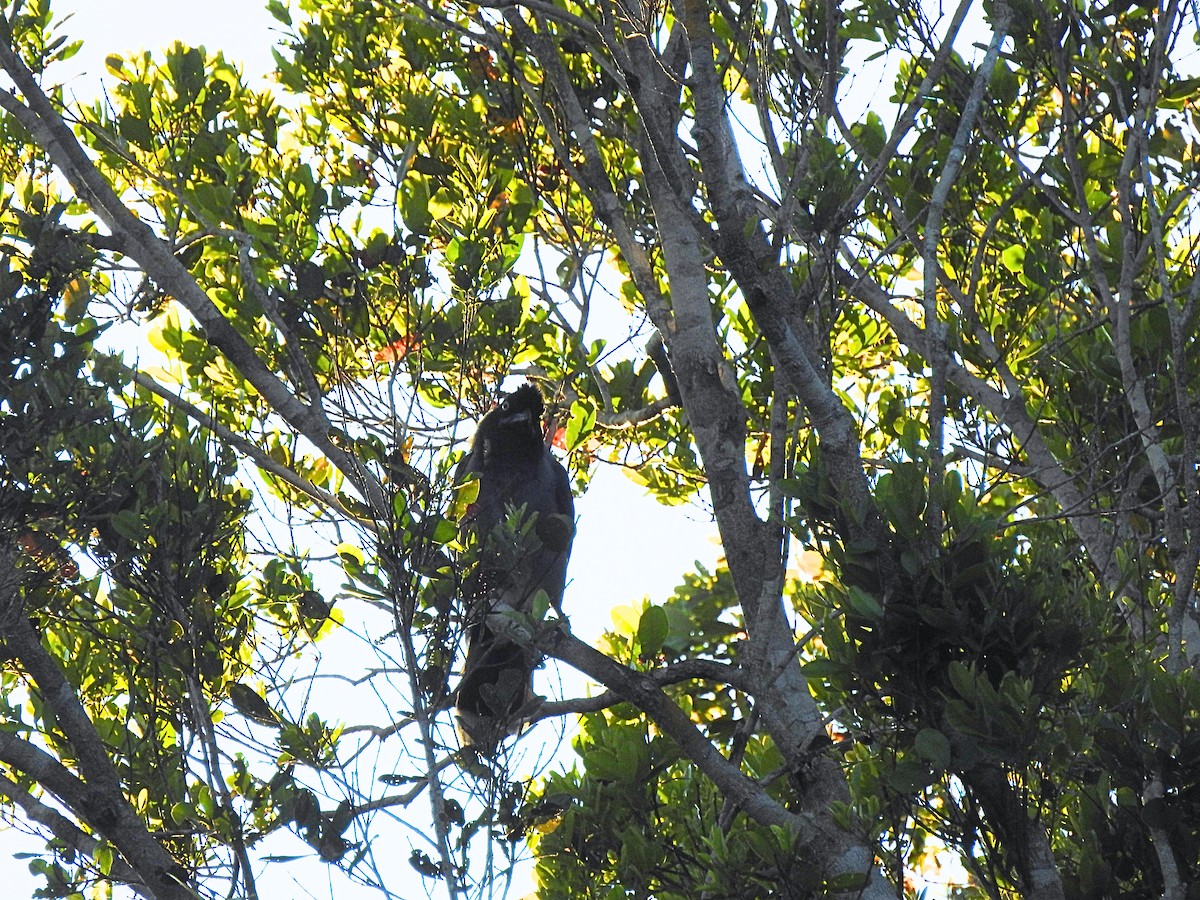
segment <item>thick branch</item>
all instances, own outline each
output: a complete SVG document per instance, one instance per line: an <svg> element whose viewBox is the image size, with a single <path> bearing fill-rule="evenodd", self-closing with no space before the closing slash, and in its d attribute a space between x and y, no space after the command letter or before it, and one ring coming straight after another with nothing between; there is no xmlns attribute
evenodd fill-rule
<svg viewBox="0 0 1200 900"><path fill-rule="evenodd" d="M61 799L117 848L157 900L190 900L195 896L184 882L185 873L166 850L148 831L126 798L105 745L58 664L44 648L28 619L18 618L4 633L5 642L26 669L74 750L86 784L81 783L54 759L11 736L0 739L0 758L24 771Z"/></svg>
<svg viewBox="0 0 1200 900"><path fill-rule="evenodd" d="M705 680L731 686L746 693L753 693L755 686L740 667L704 659L688 659L661 669L656 669L643 674L660 688L690 680ZM549 702L542 705L530 720L535 721L567 715L599 711L625 701L625 697L613 690L608 690L596 696Z"/></svg>
<svg viewBox="0 0 1200 900"><path fill-rule="evenodd" d="M574 667L647 713L660 729L677 743L682 751L728 796L732 797L750 817L764 825L775 825L793 829L802 835L811 833L810 814L795 814L788 811L720 754L674 702L664 694L657 680L649 675L626 668L570 634L564 629L548 629L533 642L539 650ZM507 623L505 627L518 627Z"/></svg>
<svg viewBox="0 0 1200 900"><path fill-rule="evenodd" d="M841 208L847 215L856 211L885 173L899 149L901 143L915 125L920 110L924 107L953 56L955 41L973 5L975 0L961 0L946 31L945 37L933 58L921 83L912 94L913 99L899 115L887 142L876 158L871 161L871 169Z"/></svg>
<svg viewBox="0 0 1200 900"><path fill-rule="evenodd" d="M660 730L677 743L683 753L734 803L753 820L761 824L785 827L797 835L803 847L825 862L827 871L833 873L863 873L864 885L854 896L868 898L892 896L892 892L874 867L873 854L867 847L847 840L847 836L833 825L822 809L797 813L786 810L765 791L763 787L743 774L738 766L720 754L676 704L667 697L652 677L626 668L568 633L565 629L546 629L534 642L539 650L574 667L645 712Z"/></svg>
<svg viewBox="0 0 1200 900"><path fill-rule="evenodd" d="M271 458L267 453L247 439L227 428L216 418L160 384L140 371L125 369L137 385L153 393L210 431L225 444L232 447L250 459L262 470L278 478L293 488L319 502L348 521L353 520L364 527L375 531L375 524L359 520L341 504L337 497L313 484Z"/></svg>
<svg viewBox="0 0 1200 900"><path fill-rule="evenodd" d="M684 0L685 19L692 48L695 118L694 132L709 202L717 224L714 239L718 253L733 276L789 384L804 403L835 483L849 508L848 526L861 533L843 537L860 538L883 551L890 539L877 510L863 464L854 419L832 389L811 336L796 318L810 304L796 293L765 232L755 199L744 173L727 113L727 99L717 67L705 0ZM882 571L891 568L885 553L879 554Z"/></svg>
<svg viewBox="0 0 1200 900"><path fill-rule="evenodd" d="M599 218L611 232L639 291L645 299L648 313L660 332L669 326L671 316L668 303L660 291L649 255L636 238L613 188L586 114L580 103L554 43L530 27L516 10L506 10L504 15L516 40L531 52L543 69L546 79L558 100L557 110L566 118L566 135L560 132L546 104L540 101L537 90L524 79L520 80L522 89L538 114L557 153L559 162L583 190L595 208ZM582 162L576 165L575 158L565 142L571 135L576 139L583 156Z"/></svg>
<svg viewBox="0 0 1200 900"><path fill-rule="evenodd" d="M64 845L94 859L101 846L101 841L79 828L76 824L56 810L37 799L10 778L0 775L0 794L21 808L28 819L48 829L55 839ZM154 897L140 881L136 873L122 859L114 859L107 876L127 886L140 896L148 898Z"/></svg>
<svg viewBox="0 0 1200 900"><path fill-rule="evenodd" d="M1117 566L1113 550L1116 538L1105 530L1099 515L1087 515L1094 509L1045 442L1027 409L1023 395L1019 392L1009 396L951 359L947 368L947 376L950 382L973 399L1011 433L1019 443L1030 465L1031 477L1054 497L1108 588L1119 597L1128 586ZM927 359L930 351L926 344L926 333L901 310L881 288L863 274L857 275L841 270L839 277L851 294L857 297L886 321L900 341Z"/></svg>
<svg viewBox="0 0 1200 900"><path fill-rule="evenodd" d="M669 396L654 401L647 406L615 413L602 413L597 415L597 424L605 428L615 430L633 428L651 421L655 419L670 409L678 408L680 404L676 403Z"/></svg>

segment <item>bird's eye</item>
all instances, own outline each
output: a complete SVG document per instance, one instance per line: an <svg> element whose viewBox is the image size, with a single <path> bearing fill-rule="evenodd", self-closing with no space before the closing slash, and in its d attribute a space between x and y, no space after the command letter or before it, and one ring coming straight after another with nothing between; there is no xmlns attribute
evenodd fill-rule
<svg viewBox="0 0 1200 900"><path fill-rule="evenodd" d="M501 406L502 411L508 411L510 408L510 401L506 399L506 400L502 401Z"/></svg>

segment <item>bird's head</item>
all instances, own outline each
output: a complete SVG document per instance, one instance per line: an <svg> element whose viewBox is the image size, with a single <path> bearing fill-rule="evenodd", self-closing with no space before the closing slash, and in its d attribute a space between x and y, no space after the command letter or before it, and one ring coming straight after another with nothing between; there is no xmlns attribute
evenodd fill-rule
<svg viewBox="0 0 1200 900"><path fill-rule="evenodd" d="M502 399L497 408L500 415L498 427L505 430L519 431L526 430L540 438L542 434L542 417L544 413L544 401L540 391L534 384L526 383Z"/></svg>
<svg viewBox="0 0 1200 900"><path fill-rule="evenodd" d="M517 452L543 443L542 417L544 412L544 401L540 391L534 384L526 383L502 398L500 402L481 422L476 437L476 445L482 440L485 455L489 456L497 452L502 454Z"/></svg>

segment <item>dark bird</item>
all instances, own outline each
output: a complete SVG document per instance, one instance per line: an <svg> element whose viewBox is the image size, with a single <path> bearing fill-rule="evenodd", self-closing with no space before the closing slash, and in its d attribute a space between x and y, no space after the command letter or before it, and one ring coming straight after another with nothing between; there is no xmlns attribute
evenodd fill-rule
<svg viewBox="0 0 1200 900"><path fill-rule="evenodd" d="M455 701L461 740L486 755L494 755L501 739L521 727L519 712L533 701L532 672L541 660L536 653L489 627L487 615L508 610L529 614L539 591L544 591L553 607L560 610L574 529L574 507L567 472L546 447L542 422L545 402L537 386L527 383L508 395L480 421L470 452L457 471L460 482L473 474L479 478L478 496L469 515L481 554L473 572L467 577L463 594L467 609L468 649Z"/></svg>

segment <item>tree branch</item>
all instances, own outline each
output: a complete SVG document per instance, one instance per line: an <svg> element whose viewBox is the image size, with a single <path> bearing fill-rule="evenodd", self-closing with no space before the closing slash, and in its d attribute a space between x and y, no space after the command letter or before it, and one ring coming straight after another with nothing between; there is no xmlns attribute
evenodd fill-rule
<svg viewBox="0 0 1200 900"><path fill-rule="evenodd" d="M336 496L304 479L292 470L278 463L254 443L230 430L216 418L160 384L152 378L139 371L122 367L137 385L151 392L187 415L222 441L245 455L264 471L278 478L301 493L312 498L344 518L372 531L379 530L374 523L358 518L343 506Z"/></svg>
<svg viewBox="0 0 1200 900"><path fill-rule="evenodd" d="M802 836L811 836L814 817L811 813L796 814L788 811L720 754L674 702L664 693L655 678L625 667L576 638L561 627L547 628L535 636L520 634L518 625L509 618L502 625L518 639L529 640L541 651L574 667L647 713L660 729L675 741L680 748L726 795L731 796L750 817L762 824L786 827Z"/></svg>
<svg viewBox="0 0 1200 900"><path fill-rule="evenodd" d="M0 757L29 774L58 796L117 848L157 900L194 900L194 893L185 885L186 872L147 830L123 793L121 783L104 744L78 698L56 662L43 647L30 622L22 617L6 629L3 636L6 644L24 666L70 742L86 783L81 782L50 756L6 733L0 739Z"/></svg>
<svg viewBox="0 0 1200 900"><path fill-rule="evenodd" d="M0 794L21 808L28 819L48 829L55 839L65 845L95 860L102 845L101 841L79 828L76 824L56 810L40 801L7 776L0 774ZM105 875L124 884L140 896L153 900L153 896L141 881L137 873L120 858L113 860L110 871Z"/></svg>
<svg viewBox="0 0 1200 900"><path fill-rule="evenodd" d="M755 685L740 667L711 660L699 659L687 659L660 669L655 669L643 674L658 688L693 680L705 680L731 686L748 694L754 693ZM615 690L608 690L596 696L544 703L530 719L530 723L571 714L580 714L607 709L627 699Z"/></svg>
<svg viewBox="0 0 1200 900"><path fill-rule="evenodd" d="M946 371L950 357L946 325L940 321L937 299L937 280L941 268L939 254L946 203L961 170L984 96L1008 30L1011 13L1005 0L1000 0L993 11L994 30L985 58L977 71L941 173L930 199L922 245L924 325L930 372L929 439L929 488L927 496L926 529L927 552L934 553L940 548L943 526L942 487L945 475L944 442L946 407Z"/></svg>

